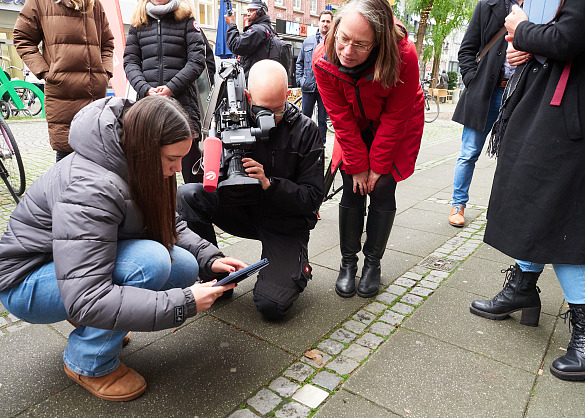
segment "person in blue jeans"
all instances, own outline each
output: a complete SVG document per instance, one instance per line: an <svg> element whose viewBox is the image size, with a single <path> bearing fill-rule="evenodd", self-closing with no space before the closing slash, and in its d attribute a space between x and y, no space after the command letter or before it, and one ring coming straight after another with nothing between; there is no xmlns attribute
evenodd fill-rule
<svg viewBox="0 0 585 418"><path fill-rule="evenodd" d="M454 174L452 207L448 220L451 225L462 228L465 224L464 210L469 199L469 191L474 169L485 143L486 138L496 120L501 103L504 89L515 68L506 61L506 50L508 46L503 33L496 36L504 25L504 20L512 5L522 4L523 0L480 0L476 6L458 52L459 65L465 87L458 102L452 120L464 125L460 155L456 163ZM491 39L497 39L488 50ZM484 54L480 61L476 58Z"/></svg>
<svg viewBox="0 0 585 418"><path fill-rule="evenodd" d="M121 363L118 356L128 331L154 331L178 326L197 313L208 309L223 292L233 289L234 285L212 287L214 277L246 267L241 261L225 257L217 248L189 230L184 222L178 221L175 209L176 189L175 173L181 170L181 159L189 150L197 133L192 127L188 116L176 101L162 96L151 96L136 103L122 98L101 99L83 108L75 117L71 125L69 143L75 152L60 161L34 182L11 215L6 231L0 241L0 301L7 310L19 318L30 323L45 324L68 320L77 326L71 333L63 356L65 374L97 397L112 401L127 401L137 398L146 390L146 382L140 374ZM211 283L196 283L198 276Z"/></svg>
<svg viewBox="0 0 585 418"><path fill-rule="evenodd" d="M318 44L323 41L329 30L333 16L331 10L325 10L320 13L319 19L318 30L316 34L308 37L304 41L300 52L296 62L296 81L302 92L302 113L311 119L316 102L318 106L318 124L319 132L324 145L326 141L327 127L327 114L320 94L318 90L316 80L313 72L312 63L313 53Z"/></svg>
<svg viewBox="0 0 585 418"><path fill-rule="evenodd" d="M585 380L585 172L582 165L585 160L585 133L583 120L585 113L585 39L582 35L585 22L585 2L578 0L561 0L555 16L548 22L548 17L541 23L530 22L525 12L519 6L513 6L512 11L506 18L507 41L512 42L515 50L530 52L534 55L523 65L518 67L506 92L490 143L490 148L498 157L489 203L484 241L496 249L518 260L532 260L528 262L517 261L511 272L512 276L502 292L491 301L473 301L471 308L473 313L481 314L515 310L522 310L522 322L532 325L538 322L539 303L536 281L545 264L552 264L569 307L565 317L569 317L572 334L565 354L551 363L549 372L557 378L570 381Z"/></svg>

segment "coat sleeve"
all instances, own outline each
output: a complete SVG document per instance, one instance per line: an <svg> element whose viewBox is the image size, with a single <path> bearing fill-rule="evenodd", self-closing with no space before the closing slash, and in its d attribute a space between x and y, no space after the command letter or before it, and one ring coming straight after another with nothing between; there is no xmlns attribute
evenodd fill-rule
<svg viewBox="0 0 585 418"><path fill-rule="evenodd" d="M554 25L539 25L529 22L521 22L516 29L513 42L514 46L517 50L523 51L560 61L568 61L577 56L582 54L585 50L585 38L582 31L585 26L585 2L581 1L567 1Z"/></svg>
<svg viewBox="0 0 585 418"><path fill-rule="evenodd" d="M247 31L240 34L236 24L234 22L228 26L226 34L226 39L229 49L235 54L246 56L255 54L266 40L267 36L265 32L264 25L260 24L250 26Z"/></svg>
<svg viewBox="0 0 585 418"><path fill-rule="evenodd" d="M313 68L318 87L318 89L335 130L335 137L342 151L344 168L347 174L355 174L370 170L367 146L362 139L359 127L354 113L352 104L348 102L342 83L345 82L328 73L322 68L319 67L317 56L323 57L324 48L322 42L313 56Z"/></svg>
<svg viewBox="0 0 585 418"><path fill-rule="evenodd" d="M107 17L100 3L98 1L99 6L100 20L102 23L100 30L101 30L101 54L102 64L109 78L113 78L113 70L114 66L113 62L114 44L114 37L109 25Z"/></svg>
<svg viewBox="0 0 585 418"><path fill-rule="evenodd" d="M180 325L175 318L176 307L184 313L180 321L196 314L195 302L190 289L171 289L167 291L154 291L131 286L119 286L113 283L113 272L116 259L118 227L124 220L126 202L117 187L106 178L96 179L83 178L73 182L63 192L59 201L53 206L53 256L59 289L67 313L74 322L102 329L148 331L164 329Z"/></svg>
<svg viewBox="0 0 585 418"><path fill-rule="evenodd" d="M295 76L298 88L303 86L304 78L304 58L305 54L304 49L304 43L303 41L303 45L296 61L296 69Z"/></svg>
<svg viewBox="0 0 585 418"><path fill-rule="evenodd" d="M204 40L200 30L196 29L194 19L190 18L186 23L185 35L187 48L187 62L184 68L179 71L166 85L172 91L174 96L177 96L188 90L189 88L197 79L202 73L206 64L206 57Z"/></svg>
<svg viewBox="0 0 585 418"><path fill-rule="evenodd" d="M142 53L138 36L139 29L131 25L126 41L126 44L124 52L124 68L126 76L132 87L137 92L138 98L142 98L146 96L147 92L151 87L147 82L142 69Z"/></svg>
<svg viewBox="0 0 585 418"><path fill-rule="evenodd" d="M458 56L460 70L464 84L467 86L475 76L478 64L475 61L477 55L480 51L482 42L481 35L481 27L487 23L482 21L482 2L479 2L475 8L467 30L464 36L459 49Z"/></svg>
<svg viewBox="0 0 585 418"><path fill-rule="evenodd" d="M311 122L294 129L301 129L301 147L298 151L297 171L298 175L295 180L277 177L273 177L273 184L264 192L264 199L272 206L277 209L284 215L291 215L309 217L317 211L323 199L324 179L324 150L318 129L315 124ZM291 133L297 136L298 133Z"/></svg>
<svg viewBox="0 0 585 418"><path fill-rule="evenodd" d="M380 116L380 124L376 132L369 154L371 169L377 174L388 174L396 157L396 152L401 141L408 139L406 134L409 124L413 123L412 118L414 112L423 112L423 108L415 109L416 98L422 95L419 78L419 71L418 60L414 44L408 42L407 47L403 51L399 82L391 88L390 94L387 98L385 106Z"/></svg>
<svg viewBox="0 0 585 418"><path fill-rule="evenodd" d="M40 52L39 45L43 39L43 30L40 19L41 13L37 0L28 0L24 5L17 19L13 32L13 36L14 44L19 55L30 70L40 79L44 79L50 68L48 64Z"/></svg>

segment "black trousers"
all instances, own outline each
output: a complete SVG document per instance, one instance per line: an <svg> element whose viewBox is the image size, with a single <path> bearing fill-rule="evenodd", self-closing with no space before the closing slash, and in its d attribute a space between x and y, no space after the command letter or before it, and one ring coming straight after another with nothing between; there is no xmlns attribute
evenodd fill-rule
<svg viewBox="0 0 585 418"><path fill-rule="evenodd" d="M192 183L179 187L177 195L177 208L180 215L194 232L211 242L216 243L213 224L232 235L262 241L262 258L267 258L270 264L259 272L253 293L256 307L266 318L277 319L286 315L293 303L304 289L311 278L311 267L308 262L309 229L295 233L288 230L284 223L280 231L262 226L262 219L255 214L252 206L230 206L220 205L217 192L209 193L204 190L202 184Z"/></svg>

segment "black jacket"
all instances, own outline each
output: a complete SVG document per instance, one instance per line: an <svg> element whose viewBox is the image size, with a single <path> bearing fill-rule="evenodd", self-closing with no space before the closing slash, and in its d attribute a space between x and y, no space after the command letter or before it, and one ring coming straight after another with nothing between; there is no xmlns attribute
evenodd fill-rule
<svg viewBox="0 0 585 418"><path fill-rule="evenodd" d="M200 118L195 94L194 83L204 70L206 63L205 43L200 29L193 18L176 21L173 13L168 13L159 20L149 18L149 24L130 28L124 53L124 67L128 80L137 93L139 99L145 97L149 88L165 85L173 92L173 97L179 101L197 126Z"/></svg>
<svg viewBox="0 0 585 418"><path fill-rule="evenodd" d="M460 69L465 87L457 104L452 120L462 124L469 128L481 131L485 130L490 100L499 80L501 69L506 57L507 43L503 36L491 48L478 64L475 61L477 54L481 52L491 39L504 25L505 18L507 14L506 0L480 0L476 6L461 44L458 55Z"/></svg>
<svg viewBox="0 0 585 418"><path fill-rule="evenodd" d="M540 263L585 264L585 122L585 39L582 34L585 23L585 2L581 0L566 0L558 20L551 26L522 22L517 27L514 38L514 47L519 50L549 58L543 65L534 58L517 68L509 87L517 86L511 96L503 102L502 114L507 120L507 126L501 142L489 205L485 242L513 258ZM568 61L572 62L570 74L560 106L550 105L564 68Z"/></svg>
<svg viewBox="0 0 585 418"><path fill-rule="evenodd" d="M250 157L263 165L266 176L272 179L272 184L263 194L262 202L250 208L256 222L271 230L282 233L283 228L291 232L313 229L317 221L316 213L323 199L324 163L324 153L323 146L317 126L294 106L287 102L284 116L267 142L257 141Z"/></svg>
<svg viewBox="0 0 585 418"><path fill-rule="evenodd" d="M249 25L245 27L241 35L235 23L229 25L226 34L226 38L229 49L235 54L240 55L240 62L244 70L247 81L250 68L258 61L269 58L270 43L268 41L271 32L268 27L271 26L270 18L267 14L256 19Z"/></svg>

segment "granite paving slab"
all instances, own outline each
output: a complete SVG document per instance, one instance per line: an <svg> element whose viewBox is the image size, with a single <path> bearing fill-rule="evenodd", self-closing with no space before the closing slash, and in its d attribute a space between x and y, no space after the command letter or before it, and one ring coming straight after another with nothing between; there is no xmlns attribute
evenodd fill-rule
<svg viewBox="0 0 585 418"><path fill-rule="evenodd" d="M386 418L399 417L400 415L393 413L387 409L382 407L359 396L344 390L340 390L321 408L317 412L313 417L318 418Z"/></svg>
<svg viewBox="0 0 585 418"><path fill-rule="evenodd" d="M210 317L204 317L154 342L147 347L124 358L125 363L143 375L149 385L145 394L132 402L124 403L105 402L97 398L89 396L84 389L71 382L68 388L57 393L40 404L30 408L26 413L36 416L72 416L76 414L90 416L174 416L224 417L247 398L251 388L263 385L294 359L292 355L268 343ZM77 413L71 405L79 405ZM266 359L270 359L270 367L266 363Z"/></svg>
<svg viewBox="0 0 585 418"><path fill-rule="evenodd" d="M519 324L519 315L513 314L512 318L502 321L494 321L474 315L469 312L469 305L477 296L446 286L433 295L403 323L403 327L431 336L443 341L488 357L502 363L534 373L538 370L543 355L557 317L545 314L541 315L539 327L530 327Z"/></svg>
<svg viewBox="0 0 585 418"><path fill-rule="evenodd" d="M397 414L409 417L521 417L536 375L488 358L484 356L422 334L402 328L397 331L361 368L348 379L343 388Z"/></svg>

